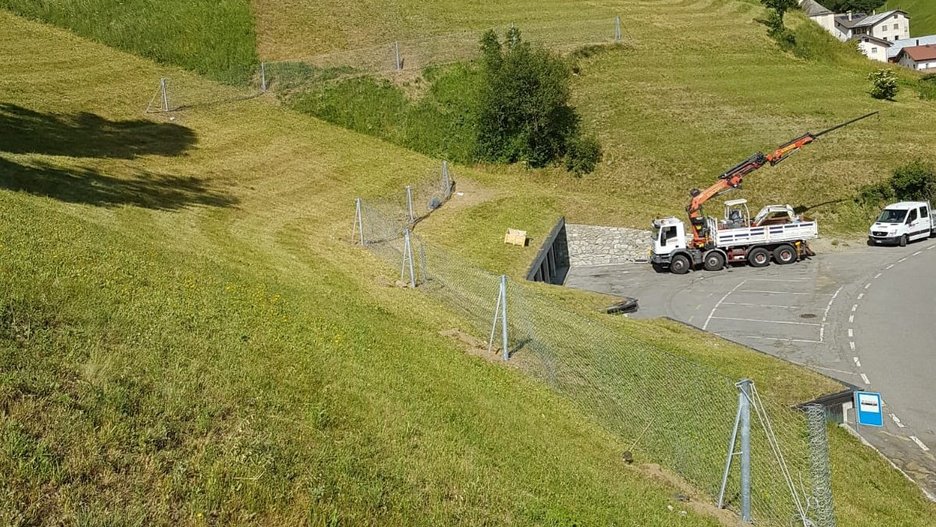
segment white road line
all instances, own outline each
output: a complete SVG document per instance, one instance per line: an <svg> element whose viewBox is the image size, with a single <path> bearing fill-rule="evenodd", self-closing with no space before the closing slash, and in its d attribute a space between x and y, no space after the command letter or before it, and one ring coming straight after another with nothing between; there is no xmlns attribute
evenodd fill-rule
<svg viewBox="0 0 936 527"><path fill-rule="evenodd" d="M906 261L907 257L904 257L900 259L896 262L898 263L901 263L905 261Z"/></svg>
<svg viewBox="0 0 936 527"><path fill-rule="evenodd" d="M746 281L767 281L780 282L803 281L809 281L809 279L781 279L761 278L750 278Z"/></svg>
<svg viewBox="0 0 936 527"><path fill-rule="evenodd" d="M855 350L855 343L854 341L850 341L849 344L850 349L853 351Z"/></svg>
<svg viewBox="0 0 936 527"><path fill-rule="evenodd" d="M892 269L895 265L896 264L889 264L886 268L886 270L888 270Z"/></svg>
<svg viewBox="0 0 936 527"><path fill-rule="evenodd" d="M824 334L825 324L827 320L828 314L834 302L842 288L841 286L832 296L825 309L823 315L822 320L822 324L820 328L820 334L819 338L820 342L824 342Z"/></svg>
<svg viewBox="0 0 936 527"><path fill-rule="evenodd" d="M916 443L924 452L928 452L929 448L920 440L915 436L910 436L910 439Z"/></svg>
<svg viewBox="0 0 936 527"><path fill-rule="evenodd" d="M861 366L861 365L860 361L858 357L853 357L853 361L854 361L856 366L860 368Z"/></svg>
<svg viewBox="0 0 936 527"><path fill-rule="evenodd" d="M876 279L883 275L881 274L883 273L879 272L874 276L874 279Z"/></svg>
<svg viewBox="0 0 936 527"><path fill-rule="evenodd" d="M865 293L860 293L857 299L860 300L864 297Z"/></svg>
<svg viewBox="0 0 936 527"><path fill-rule="evenodd" d="M853 304L851 311L855 313L858 307L858 304Z"/></svg>
<svg viewBox="0 0 936 527"><path fill-rule="evenodd" d="M751 307L767 307L776 308L795 309L799 307L799 306L780 305L768 304L742 303L730 302L725 302L721 305L733 305Z"/></svg>
<svg viewBox="0 0 936 527"><path fill-rule="evenodd" d="M809 367L828 371L830 371L841 374L846 375L858 375L853 372L824 367L818 366L813 366L815 365Z"/></svg>
<svg viewBox="0 0 936 527"><path fill-rule="evenodd" d="M848 336L849 338L853 338L854 337L854 333L852 328L849 328L848 331Z"/></svg>
<svg viewBox="0 0 936 527"><path fill-rule="evenodd" d="M864 288L865 289L867 290L871 285L871 283L869 283L865 285Z"/></svg>
<svg viewBox="0 0 936 527"><path fill-rule="evenodd" d="M822 342L818 340L802 339L798 339L782 337L769 337L749 335L740 335L734 338L742 339L742 338L746 339L769 340L789 342L808 343L812 343L817 344ZM841 372L844 373L848 373L852 374L852 372Z"/></svg>
<svg viewBox="0 0 936 527"><path fill-rule="evenodd" d="M849 323L853 323L854 321L854 316L853 314L849 316Z"/></svg>
<svg viewBox="0 0 936 527"><path fill-rule="evenodd" d="M926 248L928 249L925 250L931 250L935 248L936 248L936 245L932 245Z"/></svg>
<svg viewBox="0 0 936 527"><path fill-rule="evenodd" d="M871 384L866 374L862 373L860 375L864 384L869 385Z"/></svg>
<svg viewBox="0 0 936 527"><path fill-rule="evenodd" d="M742 290L738 293L748 293L771 294L779 294L802 295L826 296L830 294L821 294L809 292L797 292L779 291L757 290Z"/></svg>
<svg viewBox="0 0 936 527"><path fill-rule="evenodd" d="M905 426L895 414L891 413L890 416L896 425L900 428L904 428Z"/></svg>
<svg viewBox="0 0 936 527"><path fill-rule="evenodd" d="M915 252L911 255L913 256L916 256L921 254L922 252L922 250L920 250Z"/></svg>
<svg viewBox="0 0 936 527"><path fill-rule="evenodd" d="M711 319L716 320L725 320L740 321L760 323L771 323L793 325L798 325L818 327L822 324L814 323L797 322L787 321L768 320L758 319L738 318L732 317L711 317Z"/></svg>
<svg viewBox="0 0 936 527"><path fill-rule="evenodd" d="M722 303L734 292L740 287L748 281L746 279L738 284L722 297L711 310L704 324L703 325L702 330L705 331L711 320L715 312Z"/></svg>

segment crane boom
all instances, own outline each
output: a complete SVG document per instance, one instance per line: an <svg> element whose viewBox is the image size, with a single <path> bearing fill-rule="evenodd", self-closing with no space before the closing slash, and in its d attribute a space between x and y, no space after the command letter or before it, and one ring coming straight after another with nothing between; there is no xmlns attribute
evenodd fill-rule
<svg viewBox="0 0 936 527"><path fill-rule="evenodd" d="M702 208L707 201L728 190L739 188L745 176L768 164L775 166L821 136L879 113L875 111L839 124L815 134L808 132L778 147L768 154L758 152L721 174L716 182L705 190L693 189L690 193L692 199L686 209L693 228L693 244L698 247L704 246L707 240L707 235Z"/></svg>

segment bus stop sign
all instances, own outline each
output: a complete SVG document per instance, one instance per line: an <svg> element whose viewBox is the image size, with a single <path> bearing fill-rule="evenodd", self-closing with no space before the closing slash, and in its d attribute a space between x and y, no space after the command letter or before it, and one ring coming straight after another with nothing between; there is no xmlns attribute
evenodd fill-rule
<svg viewBox="0 0 936 527"><path fill-rule="evenodd" d="M864 426L883 427L883 412L880 393L875 392L855 391L855 406L857 410L857 424Z"/></svg>

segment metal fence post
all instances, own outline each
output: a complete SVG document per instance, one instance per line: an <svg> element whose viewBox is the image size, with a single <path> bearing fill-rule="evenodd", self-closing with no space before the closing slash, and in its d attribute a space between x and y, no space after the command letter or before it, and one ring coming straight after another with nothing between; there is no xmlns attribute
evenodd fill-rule
<svg viewBox="0 0 936 527"><path fill-rule="evenodd" d="M260 68L260 79L261 83L260 88L262 92L267 92L267 86L265 72L265 63L261 61Z"/></svg>
<svg viewBox="0 0 936 527"><path fill-rule="evenodd" d="M737 383L740 391L739 398L740 418L741 478L740 482L741 488L741 519L743 523L752 523L751 510L751 440L750 419L751 393L751 380L745 379Z"/></svg>
<svg viewBox="0 0 936 527"><path fill-rule="evenodd" d="M164 113L169 111L169 103L168 88L167 86L168 82L168 78L160 78L160 87L162 105Z"/></svg>
<svg viewBox="0 0 936 527"><path fill-rule="evenodd" d="M361 198L355 198L355 217L352 229L351 238L353 243L356 232L359 236L359 242L361 246L365 245L363 226L362 203Z"/></svg>
<svg viewBox="0 0 936 527"><path fill-rule="evenodd" d="M810 466L811 477L813 485L813 495L816 507L814 515L816 527L836 527L831 484L831 470L829 460L829 448L826 424L825 411L821 405L810 405L805 408L806 412L809 434Z"/></svg>
<svg viewBox="0 0 936 527"><path fill-rule="evenodd" d="M407 208L409 220L409 223L412 224L415 222L415 217L413 204L413 200L412 187L407 185L405 188L406 192Z"/></svg>
<svg viewBox="0 0 936 527"><path fill-rule="evenodd" d="M614 38L615 42L619 42L622 40L621 19L618 15L615 19L614 32Z"/></svg>
<svg viewBox="0 0 936 527"><path fill-rule="evenodd" d="M399 45L399 41L394 42L394 46L395 70L398 71L402 70L402 64Z"/></svg>
<svg viewBox="0 0 936 527"><path fill-rule="evenodd" d="M447 161L443 160L442 164L441 177L441 188L443 200L447 200L451 194L451 184Z"/></svg>
<svg viewBox="0 0 936 527"><path fill-rule="evenodd" d="M405 274L408 265L409 270L410 286L414 288L416 287L415 274L413 258L413 254L409 229L404 229L403 261L401 271L401 282L404 278Z"/></svg>
<svg viewBox="0 0 936 527"><path fill-rule="evenodd" d="M508 330L507 326L508 322L507 313L507 298L506 293L507 283L507 279L506 275L502 275L501 278L500 292L502 299L501 303L502 313L502 335L503 357L505 361L509 360L508 334Z"/></svg>

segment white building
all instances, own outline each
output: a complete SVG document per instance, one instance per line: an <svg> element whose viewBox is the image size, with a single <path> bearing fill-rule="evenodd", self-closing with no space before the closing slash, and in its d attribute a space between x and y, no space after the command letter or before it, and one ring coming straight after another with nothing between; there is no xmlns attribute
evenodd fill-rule
<svg viewBox="0 0 936 527"><path fill-rule="evenodd" d="M891 61L896 62L896 58L902 49L906 47L932 45L936 44L936 35L927 36L907 39L896 40L887 50L888 60Z"/></svg>
<svg viewBox="0 0 936 527"><path fill-rule="evenodd" d="M886 40L867 35L863 35L852 38L857 41L857 45L860 52L870 59L875 61L888 62L888 53L892 43Z"/></svg>
<svg viewBox="0 0 936 527"><path fill-rule="evenodd" d="M897 62L901 65L916 70L931 70L936 71L936 45L924 45L922 46L904 47L897 57Z"/></svg>
<svg viewBox="0 0 936 527"><path fill-rule="evenodd" d="M861 13L834 14L815 0L800 0L800 6L808 17L838 39L842 41L854 40L862 53L872 60L886 62L896 56L896 52L889 54L894 42L909 39L910 31L910 21L907 13L901 10L892 10L877 14L868 15Z"/></svg>

